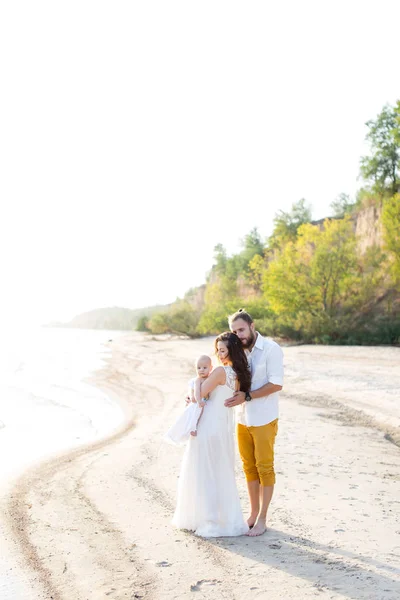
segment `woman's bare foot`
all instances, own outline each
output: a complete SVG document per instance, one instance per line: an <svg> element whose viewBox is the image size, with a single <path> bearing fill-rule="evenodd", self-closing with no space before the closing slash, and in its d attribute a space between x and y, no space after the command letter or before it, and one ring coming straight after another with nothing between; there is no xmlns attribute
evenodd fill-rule
<svg viewBox="0 0 400 600"><path fill-rule="evenodd" d="M197 436L197 431L192 431L191 430L190 435L195 436Z"/></svg>
<svg viewBox="0 0 400 600"><path fill-rule="evenodd" d="M247 534L248 536L253 537L259 536L265 533L266 529L266 521L262 519L257 519L257 520L254 525Z"/></svg>

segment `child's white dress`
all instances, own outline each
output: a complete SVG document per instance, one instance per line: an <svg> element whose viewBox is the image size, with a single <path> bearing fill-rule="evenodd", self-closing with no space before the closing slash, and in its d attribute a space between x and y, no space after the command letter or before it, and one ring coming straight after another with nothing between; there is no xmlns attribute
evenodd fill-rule
<svg viewBox="0 0 400 600"><path fill-rule="evenodd" d="M197 422L201 412L201 407L196 403L191 402L167 432L164 436L164 440L175 445L181 445L187 442L190 436L190 432L196 430Z"/></svg>

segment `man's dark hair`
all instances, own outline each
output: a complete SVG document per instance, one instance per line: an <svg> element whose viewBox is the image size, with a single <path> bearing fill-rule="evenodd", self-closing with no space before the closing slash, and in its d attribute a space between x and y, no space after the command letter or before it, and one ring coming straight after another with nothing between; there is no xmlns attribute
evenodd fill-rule
<svg viewBox="0 0 400 600"><path fill-rule="evenodd" d="M253 323L253 320L249 313L244 310L244 309L240 308L240 309L228 317L228 321L230 328L232 324L232 323L238 319L242 319L248 323L249 325Z"/></svg>

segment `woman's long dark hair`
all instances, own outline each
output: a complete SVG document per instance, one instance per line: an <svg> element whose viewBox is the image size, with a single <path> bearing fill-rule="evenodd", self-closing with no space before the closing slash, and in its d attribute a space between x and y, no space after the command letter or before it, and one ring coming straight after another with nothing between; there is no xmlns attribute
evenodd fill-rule
<svg viewBox="0 0 400 600"><path fill-rule="evenodd" d="M241 341L237 335L231 332L227 331L220 334L215 340L215 352L217 353L218 348L217 344L221 341L225 343L228 349L229 357L228 357L232 364L232 367L236 374L240 385L240 391L246 392L250 390L251 382L251 375L246 354Z"/></svg>

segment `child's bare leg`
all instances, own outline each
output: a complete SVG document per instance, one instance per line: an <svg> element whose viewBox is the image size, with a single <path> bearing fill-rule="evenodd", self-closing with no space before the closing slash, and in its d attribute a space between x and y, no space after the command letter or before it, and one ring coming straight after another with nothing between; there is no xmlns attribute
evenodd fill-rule
<svg viewBox="0 0 400 600"><path fill-rule="evenodd" d="M195 436L197 436L197 428L202 415L204 410L204 407L202 407L201 411L196 423L196 428L195 430L190 432L190 435Z"/></svg>

